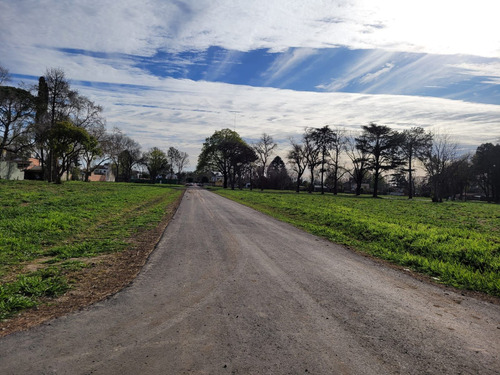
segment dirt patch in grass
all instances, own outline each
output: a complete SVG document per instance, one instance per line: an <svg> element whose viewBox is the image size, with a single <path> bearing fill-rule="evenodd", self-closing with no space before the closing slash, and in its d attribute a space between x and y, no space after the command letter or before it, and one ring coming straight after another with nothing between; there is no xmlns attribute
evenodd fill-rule
<svg viewBox="0 0 500 375"><path fill-rule="evenodd" d="M182 198L182 195L170 208L169 212L155 228L141 233L130 240L131 246L123 251L85 259L78 259L89 266L73 271L67 269L64 273L71 284L71 289L60 297L43 300L41 304L34 308L25 310L8 319L0 322L0 337L35 326L47 321L81 309L104 299L118 292L132 282L142 268L161 237L166 227L172 218Z"/></svg>

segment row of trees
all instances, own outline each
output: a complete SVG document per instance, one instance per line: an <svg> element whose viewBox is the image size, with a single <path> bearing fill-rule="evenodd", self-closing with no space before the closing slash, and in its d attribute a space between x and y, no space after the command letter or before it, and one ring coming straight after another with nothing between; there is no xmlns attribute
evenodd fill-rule
<svg viewBox="0 0 500 375"><path fill-rule="evenodd" d="M460 195L464 200L470 191L476 188L489 200L500 202L500 146L487 143L480 146L474 155L458 155L456 143L452 142L449 135L433 133L417 127L399 132L387 126L370 123L355 135L348 135L344 128L332 129L328 126L306 129L300 141L290 140L291 147L286 154L287 162L295 180L295 191L300 191L305 173L309 173L308 189L310 193L318 186L323 195L327 187L336 195L345 181L351 181L355 186L355 194L361 194L363 185L370 183L374 198L379 195L380 183L390 180L392 187L406 193L411 200L415 194L415 173L417 169L425 173L425 182L433 201L440 202L445 197ZM203 145L198 162L197 171L216 171L222 174L224 187L247 184L263 188L280 188L289 187L292 180L282 159L278 155L269 163L277 147L271 136L264 134L254 145L248 145L235 131L224 129L213 134Z"/></svg>
<svg viewBox="0 0 500 375"><path fill-rule="evenodd" d="M22 160L32 156L40 160L43 178L50 182L60 183L64 174L76 169L82 172L86 181L95 170L106 164L113 164L114 174L117 181L131 181L133 168L146 167L152 181L161 173L173 175L174 171L180 176L188 162L188 155L171 146L166 152L154 147L143 155L139 144L116 128L109 133L106 129L106 122L102 115L103 108L71 88L63 70L59 69L48 69L45 75L39 78L38 86L30 88L13 87L5 85L9 77L8 71L0 66L0 160Z"/></svg>

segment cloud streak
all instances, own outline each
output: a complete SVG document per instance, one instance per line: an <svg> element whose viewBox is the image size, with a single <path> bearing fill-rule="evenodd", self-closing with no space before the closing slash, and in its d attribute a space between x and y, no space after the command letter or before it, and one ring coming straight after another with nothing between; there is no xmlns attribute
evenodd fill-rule
<svg viewBox="0 0 500 375"><path fill-rule="evenodd" d="M48 67L62 67L75 87L104 107L109 126L117 126L140 142L144 148L175 146L189 152L193 164L204 138L222 127L234 128L250 141L266 131L285 145L287 137L301 134L307 126L344 125L354 130L372 121L402 129L412 126L437 127L449 130L468 148L499 139L500 103L486 104L426 97L432 94L446 96L441 87L453 85L458 97L462 91L469 98L485 90L493 102L499 97L495 87L500 83L500 35L497 24L500 5L497 0L476 0L473 7L468 2L424 0L410 3L397 0L312 1L292 0L287 1L247 0L212 1L208 0L171 1L101 0L58 1L5 0L0 2L0 63L19 76L41 76ZM332 66L312 85L329 92L309 92L278 89L288 87L321 64L328 66L328 58L340 52L357 56L341 66ZM221 81L244 61L255 76L241 81L269 88L207 81ZM261 69L251 58L267 53L268 65ZM471 81L474 85L464 86L463 81Z"/></svg>
<svg viewBox="0 0 500 375"><path fill-rule="evenodd" d="M159 140L170 146L174 140L183 139L182 146L192 155L191 160L196 160L202 142L216 130L226 127L237 130L247 140L257 139L263 132L271 134L286 147L287 138L302 134L305 127L318 127L328 124L333 126L342 125L354 131L372 121L401 130L414 126L420 126L430 129L437 127L451 133L464 148L473 149L486 140L493 142L500 137L500 106L470 103L446 99L392 95L375 95L340 93L318 93L255 87L209 82L198 82L187 80L166 79L156 86L134 92L122 87L116 87L113 95L109 95L109 89L102 91L97 88L80 88L87 94L105 106L105 115L114 119L115 123L129 135L140 137L142 145L146 148L157 145ZM148 134L136 133L147 128Z"/></svg>

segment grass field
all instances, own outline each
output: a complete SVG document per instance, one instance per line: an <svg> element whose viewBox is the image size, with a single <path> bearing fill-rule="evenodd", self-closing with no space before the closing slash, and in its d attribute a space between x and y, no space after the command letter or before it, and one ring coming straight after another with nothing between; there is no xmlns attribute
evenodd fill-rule
<svg viewBox="0 0 500 375"><path fill-rule="evenodd" d="M441 204L432 203L428 200L415 200L383 198L379 199L341 195L298 194L286 192L233 191L219 189L216 193L247 205L312 233L326 238L332 241L350 246L375 256L429 275L442 283L460 288L483 292L500 297L500 205L481 203L446 202Z"/></svg>
<svg viewBox="0 0 500 375"><path fill-rule="evenodd" d="M167 208L174 204L183 192L181 188L172 186L113 183L94 183L68 182L61 185L48 184L44 182L26 181L10 181L0 180L0 319L3 319L24 308L35 306L41 297L58 296L70 288L71 281L66 277L67 271L87 267L89 263L81 260L124 249L130 246L130 240L136 233L156 226L166 214ZM32 264L37 264L35 271L30 271Z"/></svg>

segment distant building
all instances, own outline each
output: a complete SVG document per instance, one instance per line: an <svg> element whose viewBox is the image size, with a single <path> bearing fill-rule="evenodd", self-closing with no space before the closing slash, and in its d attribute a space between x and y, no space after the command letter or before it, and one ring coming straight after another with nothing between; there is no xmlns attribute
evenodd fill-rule
<svg viewBox="0 0 500 375"><path fill-rule="evenodd" d="M106 163L99 167L94 170L89 177L89 181L99 182L113 182L115 181L115 177L113 171L112 165L110 163Z"/></svg>
<svg viewBox="0 0 500 375"><path fill-rule="evenodd" d="M33 158L29 158L28 160L29 164L28 165L24 170L24 178L28 180L42 180L43 178L43 170L39 159Z"/></svg>
<svg viewBox="0 0 500 375"><path fill-rule="evenodd" d="M212 172L210 182L216 186L223 186L224 177L223 177L222 173L218 172Z"/></svg>
<svg viewBox="0 0 500 375"><path fill-rule="evenodd" d="M15 180L24 180L24 173L23 168L25 167L25 163L18 161L0 161L0 179Z"/></svg>

